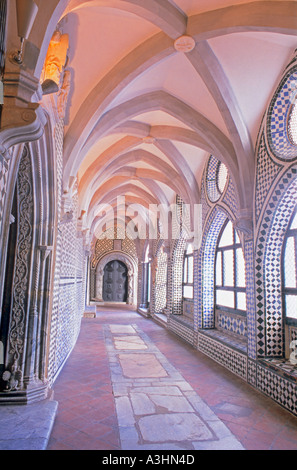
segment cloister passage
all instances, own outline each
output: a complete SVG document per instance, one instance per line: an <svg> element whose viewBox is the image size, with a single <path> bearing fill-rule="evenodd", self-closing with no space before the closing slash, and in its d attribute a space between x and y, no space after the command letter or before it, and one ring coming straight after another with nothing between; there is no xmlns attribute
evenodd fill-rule
<svg viewBox="0 0 297 470"><path fill-rule="evenodd" d="M0 448L13 448L184 449L275 449L296 447L297 378L297 0L59 0L0 0Z"/></svg>
<svg viewBox="0 0 297 470"><path fill-rule="evenodd" d="M47 450L95 449L114 451L123 449L148 450L184 450L193 455L195 449L268 450L296 449L296 420L292 415L225 369L194 349L155 321L144 318L129 307L112 305L112 307L96 307L96 318L84 318L80 335L71 357L54 385L55 398L59 401L59 409ZM82 385L77 372L80 368L84 370L84 381Z"/></svg>

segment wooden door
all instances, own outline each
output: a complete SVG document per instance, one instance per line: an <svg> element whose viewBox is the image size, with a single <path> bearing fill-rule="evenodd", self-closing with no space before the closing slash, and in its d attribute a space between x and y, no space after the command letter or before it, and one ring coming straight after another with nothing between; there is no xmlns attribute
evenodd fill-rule
<svg viewBox="0 0 297 470"><path fill-rule="evenodd" d="M108 262L104 269L103 284L103 300L111 302L126 302L127 298L127 267L120 261L115 260Z"/></svg>

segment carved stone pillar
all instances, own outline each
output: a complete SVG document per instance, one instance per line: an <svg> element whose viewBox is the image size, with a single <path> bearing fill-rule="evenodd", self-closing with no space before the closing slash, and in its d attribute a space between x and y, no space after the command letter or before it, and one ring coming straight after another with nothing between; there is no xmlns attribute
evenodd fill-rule
<svg viewBox="0 0 297 470"><path fill-rule="evenodd" d="M90 265L89 274L89 298L91 301L95 299L96 295L96 272L93 266Z"/></svg>
<svg viewBox="0 0 297 470"><path fill-rule="evenodd" d="M130 267L128 270L128 283L127 300L127 304L129 305L133 305L134 295L134 286L133 271Z"/></svg>
<svg viewBox="0 0 297 470"><path fill-rule="evenodd" d="M30 280L29 276L31 261L31 252L33 240L33 231L34 213L33 198L32 177L30 157L26 151L21 159L17 183L17 205L18 227L13 285L12 301L8 337L7 339L8 343L6 362L6 370L3 375L3 380L7 382L6 391L23 389L24 361L25 333L26 319L28 308L28 295L30 286L29 282Z"/></svg>
<svg viewBox="0 0 297 470"><path fill-rule="evenodd" d="M103 297L102 293L103 289L103 281L104 267L102 266L98 266L98 268L96 272L96 281L95 294L96 300L101 301L103 301Z"/></svg>
<svg viewBox="0 0 297 470"><path fill-rule="evenodd" d="M39 291L38 298L38 307L39 317L37 333L38 340L36 348L36 357L34 367L34 376L39 378L44 381L45 377L45 362L44 360L46 353L47 322L42 321L42 316L43 314L47 315L48 310L49 292L50 287L49 283L51 268L52 253L53 247L44 245L37 248L40 253L40 281L38 291Z"/></svg>
<svg viewBox="0 0 297 470"><path fill-rule="evenodd" d="M148 291L147 293L148 285L148 263L144 262L142 262L141 267L142 271L141 272L141 299L140 308L147 308L148 304L147 306Z"/></svg>
<svg viewBox="0 0 297 470"><path fill-rule="evenodd" d="M41 285L40 281L43 269L42 264L42 257L39 250L34 250L35 236L35 225L33 185L31 158L26 146L20 162L16 188L17 192L17 218L18 222L15 252L15 259L8 332L5 347L6 352L5 359L5 370L2 377L5 387L0 393L0 404L5 403L21 404L46 398L47 394L47 383L37 376L35 366L39 348L41 327L40 326L42 312L40 310L39 297Z"/></svg>
<svg viewBox="0 0 297 470"><path fill-rule="evenodd" d="M246 313L247 323L248 353L248 357L256 360L257 355L256 344L256 314L255 303L256 296L254 280L255 270L255 256L253 242L254 235L253 228L253 221L252 214L247 210L241 212L239 217L234 224L241 238L245 261L246 277L246 302L247 306Z"/></svg>

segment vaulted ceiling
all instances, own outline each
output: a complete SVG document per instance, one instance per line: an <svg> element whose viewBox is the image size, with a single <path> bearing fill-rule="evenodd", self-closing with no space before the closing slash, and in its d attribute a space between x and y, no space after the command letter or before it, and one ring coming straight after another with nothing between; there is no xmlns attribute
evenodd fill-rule
<svg viewBox="0 0 297 470"><path fill-rule="evenodd" d="M59 14L58 28L69 35L68 68L71 73L71 88L65 120L64 162L64 188L66 192L77 175L79 183L79 203L84 225L94 230L100 221L98 214L99 204L108 204L113 207L118 196L125 196L128 203L140 203L144 206L143 219L150 203L172 203L177 192L186 203L199 203L202 170L210 153L226 164L235 184L241 209L251 209L253 190L256 140L263 114L278 83L281 74L296 48L297 12L295 1L195 0L69 0Z"/></svg>

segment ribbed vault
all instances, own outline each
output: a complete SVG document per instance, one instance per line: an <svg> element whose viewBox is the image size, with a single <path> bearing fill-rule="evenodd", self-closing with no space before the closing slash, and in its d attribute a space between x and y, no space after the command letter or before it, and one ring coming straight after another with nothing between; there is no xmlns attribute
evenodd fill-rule
<svg viewBox="0 0 297 470"><path fill-rule="evenodd" d="M100 222L100 212L105 204L111 218L116 210L123 213L123 220L127 220L125 211L132 203L143 208L139 216L147 226L150 215L150 204L163 204L168 207L174 202L177 193L192 208L200 202L200 186L204 163L210 154L225 163L231 176L239 202L239 212L251 212L254 178L256 137L264 111L270 98L267 89L273 90L281 71L296 47L296 24L297 6L295 1L247 1L211 0L207 3L190 0L163 1L153 0L57 0L46 3L38 13L40 21L35 23L30 38L32 46L30 66L37 79L40 75L50 38L56 28L70 37L67 67L71 75L71 92L65 119L63 183L65 195L71 194L73 183L78 178L78 195L82 227L92 235ZM181 37L193 41L194 48L183 51L177 44ZM121 211L116 206L119 197L127 199Z"/></svg>

